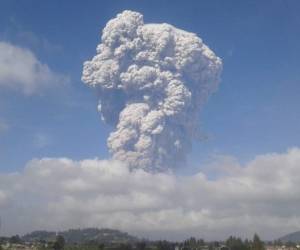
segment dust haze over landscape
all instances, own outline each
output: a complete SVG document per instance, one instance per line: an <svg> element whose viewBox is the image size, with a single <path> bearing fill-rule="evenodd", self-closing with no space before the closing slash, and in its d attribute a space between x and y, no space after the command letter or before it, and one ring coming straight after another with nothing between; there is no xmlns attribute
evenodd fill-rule
<svg viewBox="0 0 300 250"><path fill-rule="evenodd" d="M300 147L292 145L282 152L261 153L241 164L238 157L222 154L210 161L192 174L180 174L175 170L188 168L188 155L192 150L193 143L201 141L203 131L201 131L202 113L209 98L217 92L222 83L222 75L226 70L226 63L198 33L177 28L172 24L146 22L148 17L137 11L125 10L120 12L103 26L96 52L88 57L81 56L83 67L81 79L87 91L96 93L98 103L93 100L103 123L111 128L107 138L94 136L108 147L111 157L74 158L65 156L37 156L28 161L22 169L0 172L0 214L2 221L1 235L23 234L42 229L53 231L89 227L119 229L144 238L180 240L190 236L200 236L209 240L224 239L230 235L236 235L245 238L257 233L265 239L272 239L300 229ZM43 89L50 92L51 85L68 85L71 81L69 76L57 72L43 63L28 49L0 40L0 88L9 93L19 91L20 95L31 96ZM41 148L51 145L52 141L42 134L38 134ZM0 135L9 129L9 125L0 117ZM212 176L204 169L211 169L217 172L217 176Z"/></svg>

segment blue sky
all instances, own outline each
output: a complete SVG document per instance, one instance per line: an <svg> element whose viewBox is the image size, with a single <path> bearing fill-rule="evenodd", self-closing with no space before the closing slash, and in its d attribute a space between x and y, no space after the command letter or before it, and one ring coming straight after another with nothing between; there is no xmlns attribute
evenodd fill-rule
<svg viewBox="0 0 300 250"><path fill-rule="evenodd" d="M169 23L179 28L196 33L223 60L224 68L219 89L209 100L201 115L202 130L208 139L201 142L195 142L189 158L189 167L179 171L186 173L196 172L202 164L215 155L230 155L236 157L242 163L253 159L256 155L274 152L282 152L293 146L299 146L300 136L300 97L300 76L299 71L300 41L300 5L299 1L163 1L158 1L27 1L0 1L0 41L30 50L40 62L47 64L54 73L62 75L69 79L58 86L28 95L15 89L0 87L0 172L9 172L21 170L27 162L34 158L51 157L67 157L75 160L98 157L107 159L106 139L111 128L102 123L96 109L97 98L93 92L81 82L82 64L95 54L95 47L100 41L100 33L107 21L123 10L128 9L142 12L146 23Z"/></svg>

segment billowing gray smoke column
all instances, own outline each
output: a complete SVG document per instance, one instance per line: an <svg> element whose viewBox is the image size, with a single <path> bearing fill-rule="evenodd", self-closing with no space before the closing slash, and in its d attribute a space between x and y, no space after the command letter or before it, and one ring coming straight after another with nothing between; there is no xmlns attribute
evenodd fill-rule
<svg viewBox="0 0 300 250"><path fill-rule="evenodd" d="M129 11L124 11L115 18L109 21L103 31L102 42L97 48L97 53L92 60L84 63L82 79L86 84L96 89L99 96L99 103L98 108L104 121L117 127L110 135L107 142L110 151L114 158L127 163L133 168L141 168L151 171L159 171L174 167L184 161L186 153L190 149L192 139L198 136L199 111L211 93L215 91L219 82L222 68L222 62L196 35L176 28L168 24L144 24L143 17L140 13Z"/></svg>

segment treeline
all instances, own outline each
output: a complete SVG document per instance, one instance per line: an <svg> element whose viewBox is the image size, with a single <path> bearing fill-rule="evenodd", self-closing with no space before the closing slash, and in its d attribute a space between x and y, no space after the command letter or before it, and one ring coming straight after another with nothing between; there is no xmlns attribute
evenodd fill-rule
<svg viewBox="0 0 300 250"><path fill-rule="evenodd" d="M57 236L55 242L40 245L39 250L175 250L229 250L265 250L264 242L260 240L259 236L255 234L252 240L243 240L237 237L231 236L225 241L219 242L206 242L202 239L197 239L192 237L182 242L158 241L144 241L121 243L113 244L115 243L108 244L100 243L96 241L91 241L81 244L67 244L63 236Z"/></svg>
<svg viewBox="0 0 300 250"><path fill-rule="evenodd" d="M232 250L264 250L265 248L264 242L260 240L259 236L256 233L253 238L253 240L247 240L249 239L242 240L242 239L237 237L231 236L226 240L225 244Z"/></svg>
<svg viewBox="0 0 300 250"><path fill-rule="evenodd" d="M117 230L102 228L103 229L93 228L85 228L83 229L71 229L59 232L49 231L34 231L21 237L25 242L35 242L41 240L48 241L54 241L57 234L63 236L66 242L69 243L76 244L74 243L80 244L91 241L95 241L107 244L107 243L119 241L117 242L133 242L139 240L135 237L127 233Z"/></svg>
<svg viewBox="0 0 300 250"><path fill-rule="evenodd" d="M17 235L10 237L0 237L0 250L3 250L3 246L11 245L12 246L16 244L29 246L33 249L40 250L265 250L265 245L272 246L292 248L295 249L299 248L299 243L291 242L284 242L277 240L265 243L255 234L252 239L242 239L238 237L231 236L224 241L207 242L202 239L197 239L193 237L181 242L173 242L164 240L158 241L140 240L127 234L111 230L112 231L105 231L106 238L96 233L97 231L88 229L90 230L80 230L85 233L89 232L89 237L79 237L80 241L76 242L73 230L69 230L65 235L60 235L52 237L52 235L38 232L31 234L30 239L33 241L27 241L26 238ZM38 238L42 235L46 237ZM80 231L75 230L76 234ZM72 237L68 236L72 233ZM46 241L44 238L50 239Z"/></svg>

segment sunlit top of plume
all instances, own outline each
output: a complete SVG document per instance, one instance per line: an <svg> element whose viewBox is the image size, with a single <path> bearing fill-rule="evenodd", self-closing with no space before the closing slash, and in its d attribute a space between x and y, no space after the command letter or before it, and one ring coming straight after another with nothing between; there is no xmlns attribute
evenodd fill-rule
<svg viewBox="0 0 300 250"><path fill-rule="evenodd" d="M222 68L222 61L202 41L196 34L187 32L176 28L168 24L144 24L143 15L137 12L129 11L124 11L108 22L102 33L101 42L97 47L97 53L91 60L84 63L82 79L86 84L96 89L99 97L98 109L103 120L107 123L115 126L115 130L110 134L107 143L113 158L126 162L131 168L142 168L148 171L160 171L175 167L183 162L187 153L191 147L192 140L199 136L199 113L206 100L217 88Z"/></svg>

